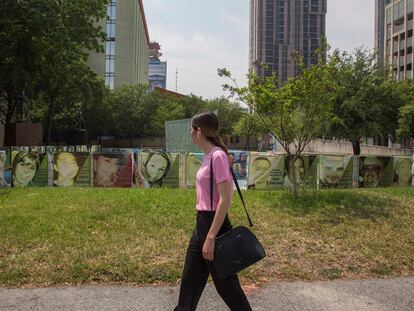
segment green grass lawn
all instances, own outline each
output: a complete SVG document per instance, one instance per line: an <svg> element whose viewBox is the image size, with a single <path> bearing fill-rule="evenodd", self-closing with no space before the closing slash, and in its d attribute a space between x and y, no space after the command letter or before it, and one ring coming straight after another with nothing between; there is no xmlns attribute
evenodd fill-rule
<svg viewBox="0 0 414 311"><path fill-rule="evenodd" d="M179 281L186 249L195 221L195 194L194 190L162 189L139 190L135 189L57 188L0 189L0 286L44 286L66 284L100 283L145 284L171 284ZM294 201L286 192L250 191L244 193L255 226L253 230L267 251L267 258L240 274L243 282L261 283L278 280L319 280L341 278L360 278L414 275L414 189L389 188L370 190L332 190L304 193L300 199ZM233 225L248 224L236 192L230 214Z"/></svg>

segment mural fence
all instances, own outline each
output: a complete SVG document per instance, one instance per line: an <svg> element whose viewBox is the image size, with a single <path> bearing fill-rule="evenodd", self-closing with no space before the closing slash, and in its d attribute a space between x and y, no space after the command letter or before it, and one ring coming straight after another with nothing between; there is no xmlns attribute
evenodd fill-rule
<svg viewBox="0 0 414 311"><path fill-rule="evenodd" d="M87 187L149 188L158 187L181 188L194 188L196 173L203 161L204 153L172 153L161 150L153 150L142 148L110 148L102 149L97 146L79 146L43 147L22 147L0 148L0 187L66 187L70 186ZM299 186L316 189L347 188L404 187L413 185L414 166L413 157L405 156L386 157L374 156L329 155L303 155L290 162L286 155L229 150L229 158L234 172L241 188L245 190L276 190L291 188L294 176Z"/></svg>

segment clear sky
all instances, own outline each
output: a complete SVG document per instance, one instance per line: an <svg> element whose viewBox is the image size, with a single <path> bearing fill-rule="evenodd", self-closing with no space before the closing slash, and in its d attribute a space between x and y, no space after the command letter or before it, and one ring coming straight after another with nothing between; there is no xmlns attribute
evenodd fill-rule
<svg viewBox="0 0 414 311"><path fill-rule="evenodd" d="M204 98L213 98L223 96L222 85L226 81L217 76L217 68L227 67L242 86L244 84L248 66L248 28L249 0L144 0L144 6L151 40L157 41L161 44L162 59L168 61L167 88L174 91L176 87L176 70L178 70L178 92L185 94L193 93ZM374 40L374 0L328 0L327 26L327 35L329 44L334 48L350 51L357 47L362 46L373 48Z"/></svg>

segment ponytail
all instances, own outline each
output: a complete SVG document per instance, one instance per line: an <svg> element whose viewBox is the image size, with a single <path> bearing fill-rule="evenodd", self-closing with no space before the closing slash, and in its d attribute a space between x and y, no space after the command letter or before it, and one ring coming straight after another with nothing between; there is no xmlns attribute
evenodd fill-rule
<svg viewBox="0 0 414 311"><path fill-rule="evenodd" d="M223 142L219 136L217 135L218 136L210 137L206 137L206 139L212 143L214 145L220 148L228 155L229 155L228 149L226 145Z"/></svg>

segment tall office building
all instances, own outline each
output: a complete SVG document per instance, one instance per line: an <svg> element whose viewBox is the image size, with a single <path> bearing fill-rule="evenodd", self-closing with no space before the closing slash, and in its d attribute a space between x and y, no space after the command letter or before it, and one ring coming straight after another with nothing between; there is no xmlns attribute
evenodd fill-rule
<svg viewBox="0 0 414 311"><path fill-rule="evenodd" d="M413 78L413 35L414 21L413 16L414 0L389 0L387 5L385 7L385 22L384 33L385 43L384 53L386 64L391 67L394 80L400 81Z"/></svg>
<svg viewBox="0 0 414 311"><path fill-rule="evenodd" d="M150 47L149 70L149 84L152 89L157 87L158 88L166 89L167 67L167 61L161 61L160 58L163 55L160 51L161 48L158 42L150 42Z"/></svg>
<svg viewBox="0 0 414 311"><path fill-rule="evenodd" d="M293 53L298 52L303 55L305 65L309 66L317 63L317 58L314 51L321 47L322 39L325 35L326 31L327 0L250 0L250 37L249 66L250 70L263 77L272 75L274 71L280 83L287 81L288 77L294 77L299 73L300 69L295 63L292 58Z"/></svg>
<svg viewBox="0 0 414 311"><path fill-rule="evenodd" d="M375 32L374 47L377 54L377 63L381 65L384 63L384 51L385 29L385 6L393 0L375 0Z"/></svg>
<svg viewBox="0 0 414 311"><path fill-rule="evenodd" d="M101 25L106 31L107 37L104 48L104 53L91 53L88 60L90 67L99 75L105 78L106 84L112 89L124 84L148 84L149 35L142 0L109 0L107 7L107 18L101 21Z"/></svg>

